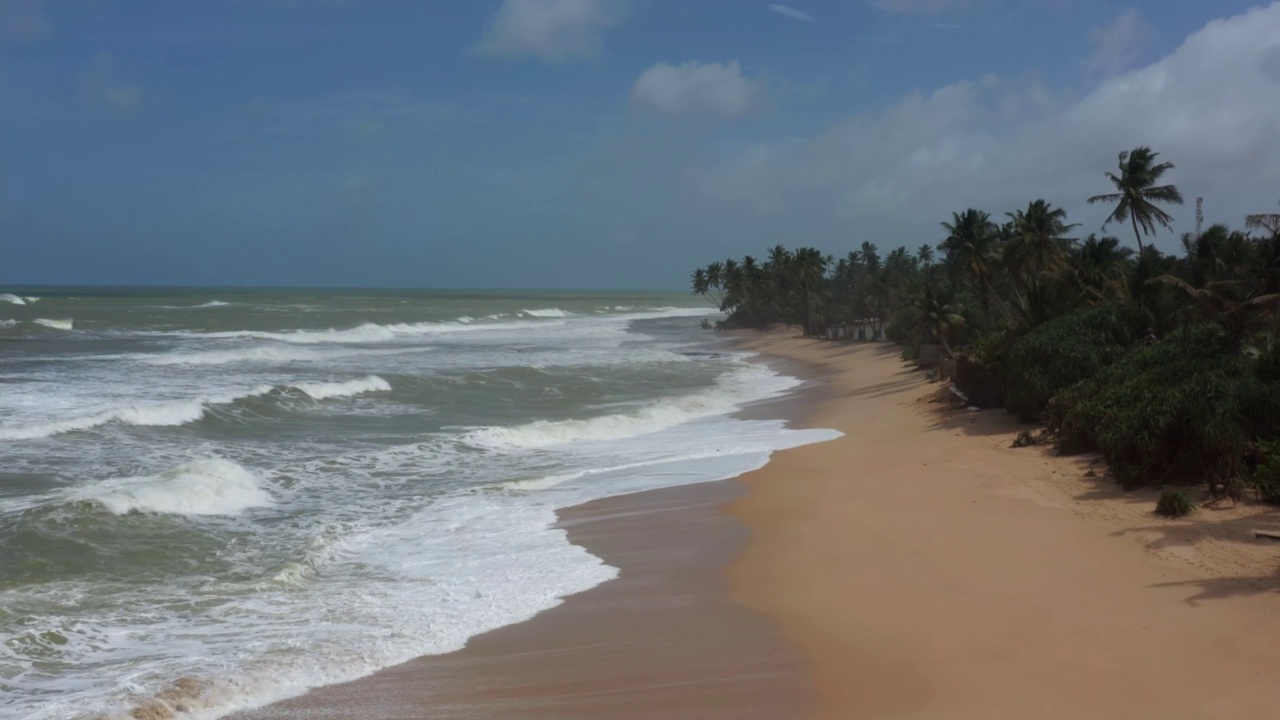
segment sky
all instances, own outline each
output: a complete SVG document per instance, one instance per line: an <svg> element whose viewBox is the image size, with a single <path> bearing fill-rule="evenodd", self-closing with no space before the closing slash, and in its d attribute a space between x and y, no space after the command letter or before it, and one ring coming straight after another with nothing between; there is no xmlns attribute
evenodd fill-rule
<svg viewBox="0 0 1280 720"><path fill-rule="evenodd" d="M1039 197L1065 209L1083 232L1099 231L1107 211L1084 199L1108 190L1119 151L1147 144L1177 166L1169 175L1189 200L1155 244L1174 252L1179 233L1194 230L1194 197L1204 197L1206 221L1242 225L1245 214L1276 211L1280 195L1280 3L1237 0L870 0L454 0L0 0L0 284L335 286L534 288L686 288L691 269L728 256L761 255L774 244L810 245L840 256L867 240L883 249L939 242L950 213L975 206L999 218ZM1132 245L1129 229L1111 230Z"/></svg>

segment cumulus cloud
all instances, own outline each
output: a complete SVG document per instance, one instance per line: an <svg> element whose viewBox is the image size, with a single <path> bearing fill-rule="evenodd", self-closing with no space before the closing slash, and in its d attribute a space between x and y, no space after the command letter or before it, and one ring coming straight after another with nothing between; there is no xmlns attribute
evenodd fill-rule
<svg viewBox="0 0 1280 720"><path fill-rule="evenodd" d="M88 114L98 114L104 110L119 117L126 117L134 112L143 97L143 90L138 86L121 82L115 76L113 55L107 53L100 53L95 57L91 69L79 77L81 103Z"/></svg>
<svg viewBox="0 0 1280 720"><path fill-rule="evenodd" d="M769 9L777 13L781 14L790 18L806 22L815 22L814 18L810 15L800 10L783 5L777 4L770 4Z"/></svg>
<svg viewBox="0 0 1280 720"><path fill-rule="evenodd" d="M504 0L477 47L478 52L489 55L539 59L557 61L574 57L598 54L603 47L603 32L622 23L627 18L628 8L624 0Z"/></svg>
<svg viewBox="0 0 1280 720"><path fill-rule="evenodd" d="M0 37L21 40L33 40L45 37L51 32L52 26L42 12L43 0L0 0Z"/></svg>
<svg viewBox="0 0 1280 720"><path fill-rule="evenodd" d="M875 113L848 117L809 137L731 147L683 172L697 191L729 212L735 207L755 210L757 214L796 215L790 219L812 229L822 221L887 242L936 242L939 222L952 211L974 206L999 214L1041 196L1068 209L1087 232L1098 228L1106 211L1083 203L1087 196L1109 190L1102 171L1114 169L1118 151L1148 144L1178 166L1172 178L1188 199L1203 194L1209 219L1240 224L1245 214L1273 206L1280 187L1280 39L1280 2L1226 20L1214 21L1188 38L1175 52L1146 67L1107 79L1083 97L1054 91L1038 83L987 76L908 96ZM1191 208L1174 213L1188 229ZM1164 235L1165 247L1173 247L1172 234Z"/></svg>
<svg viewBox="0 0 1280 720"><path fill-rule="evenodd" d="M659 63L646 70L633 85L630 96L634 102L671 116L702 114L712 114L727 118L735 118L746 114L756 107L768 93L763 80L745 78L738 62L733 61L726 64L692 61L678 65Z"/></svg>
<svg viewBox="0 0 1280 720"><path fill-rule="evenodd" d="M1152 29L1135 7L1125 11L1109 22L1094 29L1090 34L1092 51L1085 63L1089 71L1108 75L1131 68L1145 44L1154 33Z"/></svg>

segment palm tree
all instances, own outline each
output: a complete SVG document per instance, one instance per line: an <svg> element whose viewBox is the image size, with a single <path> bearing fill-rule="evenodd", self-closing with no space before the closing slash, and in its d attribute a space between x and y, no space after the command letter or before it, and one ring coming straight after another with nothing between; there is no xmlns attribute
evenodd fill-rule
<svg viewBox="0 0 1280 720"><path fill-rule="evenodd" d="M917 261L925 268L932 266L935 256L933 247L929 244L922 244L917 252Z"/></svg>
<svg viewBox="0 0 1280 720"><path fill-rule="evenodd" d="M1030 203L1026 210L1008 214L1012 222L1010 238L1005 250L1011 270L1018 274L1041 274L1054 272L1066 266L1064 248L1068 241L1061 236L1079 225L1066 223L1066 210L1054 207L1041 198Z"/></svg>
<svg viewBox="0 0 1280 720"><path fill-rule="evenodd" d="M997 226L991 221L988 213L971 208L962 213L953 213L952 221L940 223L949 234L942 243L942 247L953 270L967 275L978 289L982 303L986 308L990 297L994 296L1008 318L1008 310L991 285L992 262L997 240Z"/></svg>
<svg viewBox="0 0 1280 720"><path fill-rule="evenodd" d="M1071 264L1076 274L1077 280L1082 287L1101 293L1110 286L1114 286L1124 266L1125 257L1133 250L1120 248L1118 239L1110 236L1099 238L1091 233L1074 251Z"/></svg>
<svg viewBox="0 0 1280 720"><path fill-rule="evenodd" d="M805 334L817 334L817 314L822 304L821 290L826 270L826 259L819 250L806 247L797 249L793 256L793 261L797 286L804 312Z"/></svg>
<svg viewBox="0 0 1280 720"><path fill-rule="evenodd" d="M1198 288L1176 276L1165 274L1148 282L1169 284L1183 291L1201 304L1204 309L1224 327L1231 348L1240 348L1252 322L1255 318L1273 313L1280 307L1280 294L1264 294L1244 290L1240 281L1215 281Z"/></svg>
<svg viewBox="0 0 1280 720"><path fill-rule="evenodd" d="M1109 172L1105 174L1115 186L1118 192L1090 197L1087 203L1092 204L1102 202L1116 205L1103 226L1104 230L1109 223L1131 221L1140 255L1144 252L1143 234L1152 235L1156 234L1156 226L1170 227L1173 218L1158 207L1157 203L1181 205L1184 200L1175 185L1157 185L1165 173L1175 168L1172 163L1154 164L1159 154L1144 146L1119 153L1119 175Z"/></svg>
<svg viewBox="0 0 1280 720"><path fill-rule="evenodd" d="M1260 231L1274 238L1280 238L1280 213L1263 213L1246 216L1246 229L1253 231Z"/></svg>
<svg viewBox="0 0 1280 720"><path fill-rule="evenodd" d="M931 288L926 288L921 303L921 329L927 337L931 337L941 343L948 356L954 356L947 337L954 331L964 327L965 323L964 317L957 312L949 300Z"/></svg>

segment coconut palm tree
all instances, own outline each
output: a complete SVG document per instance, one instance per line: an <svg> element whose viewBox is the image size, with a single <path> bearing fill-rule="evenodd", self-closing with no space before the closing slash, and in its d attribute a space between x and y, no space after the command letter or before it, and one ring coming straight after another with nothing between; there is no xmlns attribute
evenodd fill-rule
<svg viewBox="0 0 1280 720"><path fill-rule="evenodd" d="M1005 255L1015 276L1030 274L1037 275L1056 272L1064 268L1066 261L1064 249L1068 241L1062 236L1079 225L1066 223L1066 210L1054 207L1041 198L1030 203L1026 210L1008 214L1011 220L1010 237L1005 249Z"/></svg>
<svg viewBox="0 0 1280 720"><path fill-rule="evenodd" d="M917 260L922 267L927 268L933 265L935 257L934 248L929 244L922 244L916 253Z"/></svg>
<svg viewBox="0 0 1280 720"><path fill-rule="evenodd" d="M1280 240L1280 213L1263 213L1249 215L1246 219L1246 229L1250 231L1256 231L1264 234L1264 240L1268 236L1273 239Z"/></svg>
<svg viewBox="0 0 1280 720"><path fill-rule="evenodd" d="M817 334L818 328L817 316L823 304L822 287L826 271L827 260L820 251L814 248L798 248L793 255L793 263L799 300L803 308L805 333L810 335Z"/></svg>
<svg viewBox="0 0 1280 720"><path fill-rule="evenodd" d="M962 213L953 213L952 221L940 223L949 234L941 245L953 270L966 276L974 283L984 307L988 306L990 297L995 297L1007 318L1008 310L993 288L991 282L993 263L997 242L997 227L991 220L988 213L971 208Z"/></svg>
<svg viewBox="0 0 1280 720"><path fill-rule="evenodd" d="M948 339L954 332L964 327L965 319L947 298L932 288L926 288L920 303L921 320L920 329L927 339L936 339L943 347L948 356L954 355Z"/></svg>
<svg viewBox="0 0 1280 720"><path fill-rule="evenodd" d="M1099 238L1094 234L1090 234L1073 252L1071 262L1077 281L1083 288L1090 289L1102 295L1109 287L1115 287L1124 267L1125 258L1133 251L1126 248L1120 248L1118 239L1110 236Z"/></svg>
<svg viewBox="0 0 1280 720"><path fill-rule="evenodd" d="M1168 162L1156 164L1156 159L1159 155L1146 146L1141 146L1129 151L1119 152L1119 175L1110 172L1104 173L1117 189L1115 193L1099 195L1088 198L1088 204L1102 203L1115 204L1114 209L1103 225L1104 230L1109 223L1131 221L1140 255L1144 252L1143 234L1155 235L1157 226L1170 227L1173 218L1156 204L1183 205L1183 198L1175 185L1158 185L1163 175L1174 168L1174 164Z"/></svg>
<svg viewBox="0 0 1280 720"><path fill-rule="evenodd" d="M1224 327L1231 347L1239 349L1252 323L1256 318L1272 314L1280 307L1280 293L1264 294L1246 289L1241 281L1216 281L1199 288L1176 276L1164 274L1148 282L1168 284L1181 290L1198 302L1207 313Z"/></svg>

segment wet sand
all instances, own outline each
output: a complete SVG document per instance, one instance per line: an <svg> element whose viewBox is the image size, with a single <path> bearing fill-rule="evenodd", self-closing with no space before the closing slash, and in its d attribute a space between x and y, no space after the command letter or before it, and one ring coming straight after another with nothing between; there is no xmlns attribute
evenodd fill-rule
<svg viewBox="0 0 1280 720"><path fill-rule="evenodd" d="M728 481L648 492L596 501L560 512L561 523L570 539L623 571L619 578L572 597L530 621L477 636L460 652L420 659L351 683L317 689L299 698L235 716L240 719L441 718L464 720L563 718L778 720L803 717L813 708L803 661L762 617L731 600L724 570L747 546L746 526L724 512L724 506L742 493L742 484Z"/></svg>

